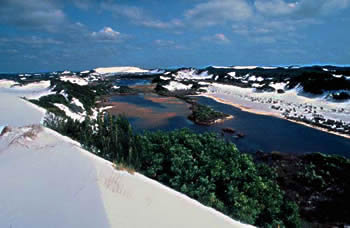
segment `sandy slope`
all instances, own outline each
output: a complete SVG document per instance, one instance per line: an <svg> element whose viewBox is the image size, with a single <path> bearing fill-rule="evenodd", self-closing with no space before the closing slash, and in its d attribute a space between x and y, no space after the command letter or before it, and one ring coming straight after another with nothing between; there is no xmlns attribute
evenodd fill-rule
<svg viewBox="0 0 350 228"><path fill-rule="evenodd" d="M40 123L46 112L47 111L36 106L31 103L18 97L24 95L23 93L17 93L5 91L0 88L0 125L22 126L25 125Z"/></svg>
<svg viewBox="0 0 350 228"><path fill-rule="evenodd" d="M212 209L204 206L184 195L179 193L137 173L133 175L115 169L111 163L96 156L82 149L79 144L51 130L40 127L23 127L14 129L0 137L0 227L66 227L120 227L127 228L135 227L170 228L187 227L191 228L214 227L247 227ZM0 87L0 125L20 126L39 123L44 115L44 111L18 97L25 95L26 91L14 92Z"/></svg>
<svg viewBox="0 0 350 228"><path fill-rule="evenodd" d="M101 74L116 73L146 73L150 71L146 70L136 67L126 66L124 67L102 67L94 69L97 73Z"/></svg>
<svg viewBox="0 0 350 228"><path fill-rule="evenodd" d="M185 196L139 174L132 175L125 172L115 170L112 164L80 148L79 144L46 128L34 129L28 128L15 128L0 138L0 179L1 183L0 194L0 227L155 227L244 227L238 223L221 214L198 203ZM27 137L28 132L34 132L35 138Z"/></svg>

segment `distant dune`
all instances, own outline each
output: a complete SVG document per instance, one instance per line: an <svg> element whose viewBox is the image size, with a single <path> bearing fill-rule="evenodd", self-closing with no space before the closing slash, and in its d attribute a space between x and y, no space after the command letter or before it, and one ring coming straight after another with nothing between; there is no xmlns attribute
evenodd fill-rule
<svg viewBox="0 0 350 228"><path fill-rule="evenodd" d="M127 66L123 67L113 67L97 68L93 70L100 74L118 73L147 73L150 71L146 70L136 67Z"/></svg>

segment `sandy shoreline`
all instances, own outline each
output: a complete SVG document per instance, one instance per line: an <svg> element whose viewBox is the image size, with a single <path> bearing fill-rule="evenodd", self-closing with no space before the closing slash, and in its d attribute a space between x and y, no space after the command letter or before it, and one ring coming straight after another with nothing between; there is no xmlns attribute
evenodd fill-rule
<svg viewBox="0 0 350 228"><path fill-rule="evenodd" d="M204 94L206 93L198 95L209 98L210 98L220 103L221 103L233 106L240 109L240 110L251 113L261 115L270 116L282 119L295 123L299 124L312 128L328 133L343 137L349 139L350 139L350 136L348 135L339 133L334 131L330 131L327 129L319 127L300 121L293 120L285 118L282 116L276 113L272 112L261 111L246 107L240 104L238 104L222 99L210 94Z"/></svg>

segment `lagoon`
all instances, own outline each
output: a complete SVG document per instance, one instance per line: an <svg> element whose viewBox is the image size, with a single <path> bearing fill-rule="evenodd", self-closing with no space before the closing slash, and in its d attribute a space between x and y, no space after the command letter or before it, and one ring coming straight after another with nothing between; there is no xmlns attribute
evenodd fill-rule
<svg viewBox="0 0 350 228"><path fill-rule="evenodd" d="M137 94L139 95L115 96L110 100L118 105L116 109L110 111L115 114L123 114L128 118L136 132L147 130L153 131L158 130L163 130L167 131L182 128L189 128L196 132L202 133L207 131L211 132L215 132L221 135L222 129L229 127L234 129L238 132L243 133L246 137L237 139L234 135L225 133L223 137L228 140L234 142L241 152L254 153L258 151L268 152L277 151L286 153L301 154L305 153L318 152L326 154L335 154L350 157L350 140L346 138L317 130L312 128L275 117L261 115L245 112L235 107L217 102L212 99L204 97L195 97L198 103L208 105L217 110L234 116L234 118L218 124L210 126L203 126L197 125L186 118L190 113L188 104L176 98L161 97L155 94Z"/></svg>

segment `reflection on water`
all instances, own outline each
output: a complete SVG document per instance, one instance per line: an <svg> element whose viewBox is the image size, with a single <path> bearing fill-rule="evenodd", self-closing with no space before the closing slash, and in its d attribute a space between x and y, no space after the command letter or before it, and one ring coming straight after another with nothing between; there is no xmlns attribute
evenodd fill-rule
<svg viewBox="0 0 350 228"><path fill-rule="evenodd" d="M118 79L115 81L115 85L120 86L136 86L145 85L149 85L151 84L151 80L143 79Z"/></svg>
<svg viewBox="0 0 350 228"><path fill-rule="evenodd" d="M140 95L117 96L111 97L109 106L113 104L114 108L107 110L111 113L116 115L121 114L126 115L136 131L147 129L149 130L162 129L168 129L168 126L173 124L178 121L183 121L188 122L187 117L190 113L189 109L189 105L182 101L176 98L161 97L155 94L138 94Z"/></svg>
<svg viewBox="0 0 350 228"><path fill-rule="evenodd" d="M161 97L157 95L146 94L123 96L114 97L110 100L117 103L117 108L112 109L113 114L124 113L128 118L136 131L149 130L172 130L185 127L189 128L196 132L203 132L208 131L221 133L222 128L229 127L234 128L236 132L240 132L246 135L243 139L236 139L233 135L225 134L225 138L235 143L240 150L246 152L255 153L258 149L266 152L277 151L289 153L300 153L319 152L329 154L337 154L350 157L350 140L342 137L330 134L282 119L250 113L244 112L234 107L219 103L209 98L201 97L196 98L199 103L208 105L219 111L234 115L233 119L211 126L200 126L194 124L186 118L190 113L188 105L179 99L173 98Z"/></svg>
<svg viewBox="0 0 350 228"><path fill-rule="evenodd" d="M302 153L319 152L327 154L337 154L350 157L350 140L345 138L324 132L285 120L273 117L244 112L237 108L227 105L219 103L209 98L199 97L198 101L203 104L211 105L214 109L236 116L233 120L229 120L219 125L217 125L213 128L227 127L231 127L246 134L246 137L242 140L238 140L236 143L238 147L250 152L255 152L257 148L266 152L277 151L289 153Z"/></svg>

